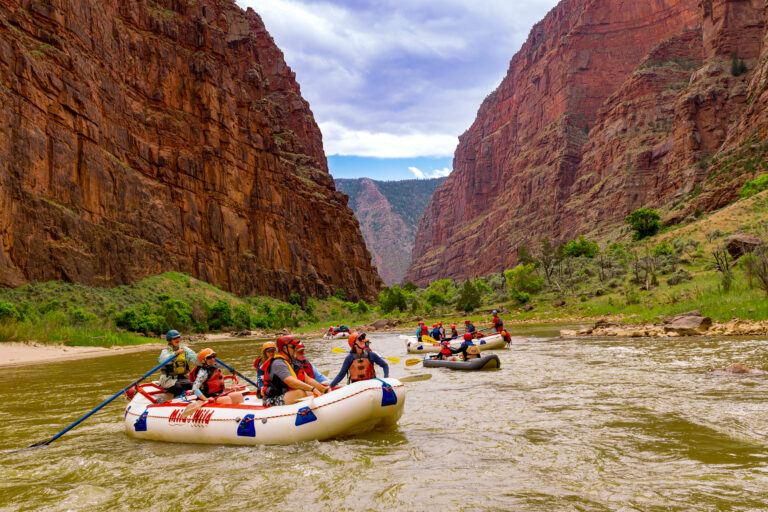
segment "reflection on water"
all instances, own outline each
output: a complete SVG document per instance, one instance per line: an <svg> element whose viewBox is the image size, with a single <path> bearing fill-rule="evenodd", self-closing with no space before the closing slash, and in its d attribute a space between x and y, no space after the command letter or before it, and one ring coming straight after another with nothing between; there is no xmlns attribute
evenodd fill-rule
<svg viewBox="0 0 768 512"><path fill-rule="evenodd" d="M733 363L764 366L765 339L559 339L552 327L525 327L512 332L531 341L499 352L503 368L497 372L465 373L392 365L393 376L430 371L432 380L409 384L405 413L396 429L346 439L275 447L245 447L180 445L133 440L124 434L120 415L125 404L123 397L47 448L3 455L0 470L0 510L194 510L219 506L249 510L286 510L309 506L333 510L744 510L768 507L768 403L768 379L761 376L712 376L708 369ZM6 449L21 447L50 437L155 365L157 354L151 352L4 370L5 384L0 387L0 436ZM220 359L249 374L260 341L221 342L215 346ZM308 354L319 369L337 371L344 357L330 352L334 342L308 342ZM397 334L373 334L374 347L381 355L408 358Z"/></svg>

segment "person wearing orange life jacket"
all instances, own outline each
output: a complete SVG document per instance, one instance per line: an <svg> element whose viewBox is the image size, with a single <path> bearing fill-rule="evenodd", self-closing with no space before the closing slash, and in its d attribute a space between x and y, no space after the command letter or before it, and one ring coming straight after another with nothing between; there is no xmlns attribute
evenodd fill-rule
<svg viewBox="0 0 768 512"><path fill-rule="evenodd" d="M222 372L215 364L216 353L210 348L202 349L198 354L198 359L201 364L195 367L190 374L190 378L195 380L192 389L198 400L226 404L238 404L243 402L243 398L242 393L236 392L229 393L225 396L221 396L225 391L224 380Z"/></svg>
<svg viewBox="0 0 768 512"><path fill-rule="evenodd" d="M451 339L459 338L458 337L459 335L455 324L451 324Z"/></svg>
<svg viewBox="0 0 768 512"><path fill-rule="evenodd" d="M338 374L333 380L330 385L331 388L335 388L345 376L348 376L348 381L351 382L376 378L374 367L373 365L376 364L383 368L385 379L389 374L389 367L386 361L381 358L378 354L370 350L368 341L365 333L358 334L354 333L347 339L350 347L350 352L346 357L342 366Z"/></svg>
<svg viewBox="0 0 768 512"><path fill-rule="evenodd" d="M304 372L301 365L295 358L296 348L301 342L289 336L282 336L276 340L277 353L262 366L264 373L264 386L262 391L264 396L264 405L268 406L291 405L306 396L319 396L327 392L329 388L319 383Z"/></svg>
<svg viewBox="0 0 768 512"><path fill-rule="evenodd" d="M262 399L262 392L264 385L264 372L262 368L265 363L275 355L276 351L276 344L273 342L263 342L261 356L254 361L254 366L257 370L257 380L258 388L256 391L258 397Z"/></svg>
<svg viewBox="0 0 768 512"><path fill-rule="evenodd" d="M306 359L305 348L304 344L300 342L300 343L296 345L296 349L295 358L301 365L303 373L323 385L327 385L331 382L327 377L317 370L310 361Z"/></svg>

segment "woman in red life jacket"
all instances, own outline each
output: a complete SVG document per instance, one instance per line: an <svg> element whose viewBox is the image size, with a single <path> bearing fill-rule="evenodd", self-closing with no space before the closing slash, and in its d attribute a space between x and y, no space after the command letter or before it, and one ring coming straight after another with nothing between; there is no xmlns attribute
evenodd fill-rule
<svg viewBox="0 0 768 512"><path fill-rule="evenodd" d="M503 321L499 318L498 313L498 311L494 309L492 313L493 315L492 321L493 327L493 329L497 332L502 332L503 328Z"/></svg>
<svg viewBox="0 0 768 512"><path fill-rule="evenodd" d="M302 343L289 336L282 336L276 340L277 353L262 366L265 374L263 391L264 397L264 405L270 406L291 405L303 397L312 395L319 396L327 392L328 388L305 374L300 363L295 359L296 347Z"/></svg>
<svg viewBox="0 0 768 512"><path fill-rule="evenodd" d="M243 402L243 398L242 393L236 392L229 393L225 396L221 396L225 391L224 380L221 370L215 366L215 360L216 354L211 348L202 349L198 354L198 359L201 364L195 367L190 374L190 377L194 382L192 390L198 400L226 404L238 404Z"/></svg>
<svg viewBox="0 0 768 512"><path fill-rule="evenodd" d="M276 352L276 344L273 342L265 342L262 346L261 356L254 361L254 366L257 370L257 380L258 388L256 391L258 397L262 399L262 392L264 385L264 372L262 368L266 362L274 356Z"/></svg>
<svg viewBox="0 0 768 512"><path fill-rule="evenodd" d="M446 360L457 360L453 356L453 352L451 349L449 341L446 340L441 342L442 347L439 353L435 357L435 359Z"/></svg>
<svg viewBox="0 0 768 512"><path fill-rule="evenodd" d="M346 357L340 371L330 384L330 388L334 388L347 374L350 382L375 378L374 364L381 366L384 371L384 377L387 378L389 373L389 368L387 363L377 354L370 350L368 341L365 333L358 334L354 333L347 339L350 346L350 352Z"/></svg>

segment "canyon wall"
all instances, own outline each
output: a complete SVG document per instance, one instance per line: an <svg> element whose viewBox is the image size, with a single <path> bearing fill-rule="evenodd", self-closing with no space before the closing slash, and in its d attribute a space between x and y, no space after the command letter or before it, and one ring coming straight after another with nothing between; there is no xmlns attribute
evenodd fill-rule
<svg viewBox="0 0 768 512"><path fill-rule="evenodd" d="M89 0L0 0L0 284L13 287L28 281L59 279L91 285L113 286L169 270L182 271L241 295L265 294L285 298L292 293L323 297L341 287L350 299L375 297L381 284L345 195L336 191L326 163L320 132L291 70L254 10L243 11L231 0L140 0L109 2Z"/></svg>
<svg viewBox="0 0 768 512"><path fill-rule="evenodd" d="M475 122L460 138L454 161L454 172L436 192L421 219L412 263L405 278L423 284L443 277L462 278L485 275L515 266L517 249L524 244L534 248L544 237L558 243L583 234L599 239L614 239L623 233L622 219L634 209L647 206L660 208L666 219L677 223L698 209L711 210L732 199L745 179L756 174L744 171L739 179L732 179L734 173L717 171L729 146L759 145L743 110L751 101L759 110L761 90L751 72L733 75L731 65L734 53L750 71L757 65L765 34L765 0L656 0L642 3L630 0L563 0L532 30L525 44L512 59L506 78L482 103ZM724 176L725 185L718 185L716 176ZM734 132L737 126L744 126L737 137Z"/></svg>
<svg viewBox="0 0 768 512"><path fill-rule="evenodd" d="M437 186L444 181L444 178L391 181L376 181L366 178L361 179L335 179L337 189L347 194L350 199L350 205L360 223L362 233L373 260L385 284L389 286L400 284L411 261L411 254L414 244L418 220Z"/></svg>

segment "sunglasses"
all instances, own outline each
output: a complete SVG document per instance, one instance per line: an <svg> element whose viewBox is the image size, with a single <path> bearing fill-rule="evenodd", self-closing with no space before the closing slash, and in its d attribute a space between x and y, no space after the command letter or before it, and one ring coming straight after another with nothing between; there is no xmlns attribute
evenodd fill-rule
<svg viewBox="0 0 768 512"><path fill-rule="evenodd" d="M206 356L205 360L206 358L206 360L209 359L215 359L216 356L214 355L209 355L211 356Z"/></svg>

